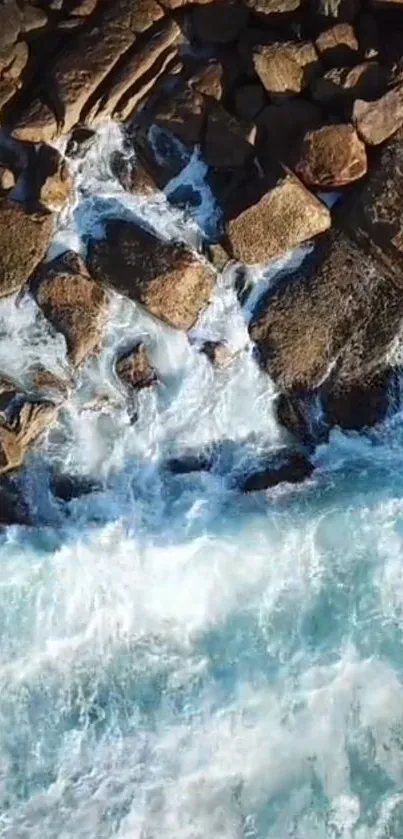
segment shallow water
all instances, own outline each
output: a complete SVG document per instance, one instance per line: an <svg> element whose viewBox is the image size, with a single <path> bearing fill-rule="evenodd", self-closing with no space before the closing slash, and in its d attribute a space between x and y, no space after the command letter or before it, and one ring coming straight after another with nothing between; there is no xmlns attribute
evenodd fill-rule
<svg viewBox="0 0 403 839"><path fill-rule="evenodd" d="M102 354L82 369L78 387L61 414L59 423L30 457L23 476L27 495L43 528L8 528L0 537L0 837L7 839L256 839L400 839L403 834L403 419L398 414L368 436L333 432L329 444L317 450L315 476L303 485L242 497L234 487L234 479L284 438L273 417L274 386L255 364L246 328L251 302L242 311L235 294L233 270L220 277L213 302L187 339L153 320L129 302L114 297ZM196 246L203 238L204 219L191 210L172 210L163 198L149 202L124 195L108 173L108 153L122 142L117 128L111 125L101 131L97 148L77 167L78 201L59 221L55 250L68 243L85 248L85 237L104 214L134 214L168 238L179 237ZM25 381L28 365L40 359L59 375L68 370L63 339L52 332L31 300L0 302L0 368ZM117 348L139 337L147 343L160 380L156 389L139 395L137 424L131 424L125 395L112 369ZM100 489L65 506L53 500L47 484L52 463L97 480ZM167 457L219 442L220 453L213 472L174 477L164 467ZM238 353L231 367L215 372L197 349L203 338L226 338ZM283 266L255 272L255 299ZM196 158L186 177L203 180L202 163ZM203 191L205 217L214 218L213 198ZM92 408L103 397L102 411Z"/></svg>

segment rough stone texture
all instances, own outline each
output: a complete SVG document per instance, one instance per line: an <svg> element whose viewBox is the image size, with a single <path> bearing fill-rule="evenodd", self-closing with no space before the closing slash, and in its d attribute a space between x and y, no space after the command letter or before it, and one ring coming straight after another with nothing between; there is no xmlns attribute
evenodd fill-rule
<svg viewBox="0 0 403 839"><path fill-rule="evenodd" d="M216 168L229 168L243 166L255 153L253 145L256 133L254 124L240 122L226 111L218 102L209 110L205 128L203 148L206 162Z"/></svg>
<svg viewBox="0 0 403 839"><path fill-rule="evenodd" d="M223 84L224 70L222 65L216 61L203 66L189 78L188 83L191 87L195 89L200 93L204 95L220 101L223 95Z"/></svg>
<svg viewBox="0 0 403 839"><path fill-rule="evenodd" d="M319 62L317 53L313 44L307 41L302 42L277 42L272 44L255 47L253 53L253 62L255 70L272 101L280 101L298 94L306 88L319 69Z"/></svg>
<svg viewBox="0 0 403 839"><path fill-rule="evenodd" d="M80 17L86 17L90 15L94 12L97 7L99 0L76 0L76 1L71 12L72 15Z"/></svg>
<svg viewBox="0 0 403 839"><path fill-rule="evenodd" d="M44 10L36 6L29 4L25 4L22 11L21 30L24 34L43 28L48 23L48 16Z"/></svg>
<svg viewBox="0 0 403 839"><path fill-rule="evenodd" d="M137 390L149 387L156 383L157 377L155 372L149 360L147 349L143 343L139 343L134 348L120 356L116 364L116 372L118 376L125 385Z"/></svg>
<svg viewBox="0 0 403 839"><path fill-rule="evenodd" d="M260 491L275 487L282 483L288 483L293 484L302 482L312 474L314 467L305 455L298 451L293 451L285 448L275 452L268 457L267 464L263 466L257 471L249 475L241 484L241 490L246 493Z"/></svg>
<svg viewBox="0 0 403 839"><path fill-rule="evenodd" d="M11 169L7 167L0 164L0 189L4 191L8 191L15 186L15 178L14 174Z"/></svg>
<svg viewBox="0 0 403 839"><path fill-rule="evenodd" d="M88 258L94 276L112 286L115 290L141 304L154 316L179 329L189 329L195 322L200 312L206 305L211 295L215 279L213 271L184 246L164 243L148 232L129 222L114 220L106 222L106 237L102 241L90 241Z"/></svg>
<svg viewBox="0 0 403 839"><path fill-rule="evenodd" d="M52 102L55 112L57 127L49 119L47 107L35 98L15 126L13 134L18 139L51 141L61 131L68 132L80 119L90 98L96 91L119 59L134 42L138 34L143 32L164 15L156 0L138 0L134 7L131 0L118 0L110 4L106 4L96 26L85 28L75 36L72 45L59 54L49 72L52 83L51 89L57 93Z"/></svg>
<svg viewBox="0 0 403 839"><path fill-rule="evenodd" d="M401 85L389 91L382 97L376 101L370 102L366 102L362 100L357 100L354 105L353 112L353 121L359 134L368 145L378 145L393 135L399 128L403 126L403 85Z"/></svg>
<svg viewBox="0 0 403 839"><path fill-rule="evenodd" d="M107 316L107 292L88 274L85 264L76 254L68 253L47 264L33 277L32 288L37 303L55 330L62 333L65 338L70 359L74 365L79 365L98 350Z"/></svg>
<svg viewBox="0 0 403 839"><path fill-rule="evenodd" d="M261 15L269 15L288 14L297 10L302 4L302 0L245 0L246 5L255 13Z"/></svg>
<svg viewBox="0 0 403 839"><path fill-rule="evenodd" d="M17 41L21 30L21 13L16 0L9 0L9 2L5 3L0 6L0 62L8 61L10 49Z"/></svg>
<svg viewBox="0 0 403 839"><path fill-rule="evenodd" d="M73 187L73 180L66 162L60 153L54 148L43 144L38 150L34 160L34 170L32 174L36 196L42 205L50 210L59 211L72 195Z"/></svg>
<svg viewBox="0 0 403 839"><path fill-rule="evenodd" d="M271 166L273 160L279 160L285 163L290 163L294 149L299 146L306 132L320 126L324 120L319 107L305 100L295 99L280 105L269 105L261 113L256 120L260 134L259 149L259 159L264 167Z"/></svg>
<svg viewBox="0 0 403 839"><path fill-rule="evenodd" d="M56 398L59 401L66 398L72 386L72 381L67 379L62 378L55 374L39 363L31 367L28 372L32 388L43 396L49 397L50 394L53 402Z"/></svg>
<svg viewBox="0 0 403 839"><path fill-rule="evenodd" d="M312 254L307 257L300 269L267 293L250 323L250 334L257 347L260 362L281 389L290 394L313 393L324 388L329 406L332 394L343 394L344 402L354 400L356 393L367 388L367 404L371 409L371 380L388 370L388 352L401 327L403 315L403 296L371 257L362 252L354 243L339 232L332 232L325 237ZM328 418L331 423L338 422L340 418L329 413Z"/></svg>
<svg viewBox="0 0 403 839"><path fill-rule="evenodd" d="M326 66L331 67L343 66L356 63L359 53L359 44L354 29L350 24L344 23L339 23L321 33L314 42L321 59Z"/></svg>
<svg viewBox="0 0 403 839"><path fill-rule="evenodd" d="M110 167L113 174L125 190L133 194L144 195L149 195L159 191L155 181L140 160L134 160L125 156L123 153L116 151L112 154L110 161Z"/></svg>
<svg viewBox="0 0 403 839"><path fill-rule="evenodd" d="M386 73L383 67L376 61L365 61L352 68L343 67L330 70L321 78L315 79L312 86L312 97L319 103L330 108L338 107L346 112L350 111L356 99L370 100L379 98L384 92L386 85Z"/></svg>
<svg viewBox="0 0 403 839"><path fill-rule="evenodd" d="M298 163L295 168L296 173L307 186L337 188L344 186L363 177L367 171L367 158L365 145L359 138L352 125L346 124L333 124L307 133L304 139Z"/></svg>
<svg viewBox="0 0 403 839"><path fill-rule="evenodd" d="M220 2L213 2L209 4L195 7L192 13L192 27L194 35L202 41L209 41L213 43L229 43L237 38L245 26L248 15L247 7L237 0L220 0Z"/></svg>
<svg viewBox="0 0 403 839"><path fill-rule="evenodd" d="M159 127L170 130L183 144L191 146L201 142L205 113L205 98L197 91L186 86L171 96L163 95L158 102L153 115L155 122Z"/></svg>
<svg viewBox="0 0 403 839"><path fill-rule="evenodd" d="M249 264L262 263L285 254L296 246L328 229L331 223L330 213L326 206L307 190L299 180L290 173L284 173L259 201L228 222L226 230L226 244L230 254L236 259Z"/></svg>
<svg viewBox="0 0 403 839"><path fill-rule="evenodd" d="M168 78L170 74L175 75L181 72L182 66L180 59L178 57L178 49L175 45L163 51L159 59L154 64L150 72L145 74L125 95L119 102L115 109L114 116L116 120L124 121L132 118L136 111L146 102L148 97L154 93L154 89L162 77Z"/></svg>
<svg viewBox="0 0 403 839"><path fill-rule="evenodd" d="M57 416L58 407L48 402L33 402L25 401L20 404L11 417L0 419L0 474L6 473L21 466L29 449L39 436L52 425Z"/></svg>
<svg viewBox="0 0 403 839"><path fill-rule="evenodd" d="M0 197L0 297L20 290L46 253L53 234L53 215L42 213L28 213L22 204L10 200L5 197Z"/></svg>
<svg viewBox="0 0 403 839"><path fill-rule="evenodd" d="M379 262L384 264L401 288L403 285L403 221L401 209L403 205L403 128L382 148L378 158L373 164L368 176L358 190L353 193L340 209L339 222L350 235L355 238L365 249L375 255Z"/></svg>
<svg viewBox="0 0 403 839"><path fill-rule="evenodd" d="M180 35L180 28L175 21L163 21L151 37L127 56L111 74L105 92L97 104L97 112L92 116L91 123L96 123L110 118L119 108L119 103L129 92L131 88L138 84L146 74L153 74L153 80L151 88L161 73L161 59L166 51L177 41Z"/></svg>
<svg viewBox="0 0 403 839"><path fill-rule="evenodd" d="M234 105L237 116L241 119L248 120L253 120L263 109L267 101L263 88L258 84L251 83L242 85L236 89L234 97Z"/></svg>

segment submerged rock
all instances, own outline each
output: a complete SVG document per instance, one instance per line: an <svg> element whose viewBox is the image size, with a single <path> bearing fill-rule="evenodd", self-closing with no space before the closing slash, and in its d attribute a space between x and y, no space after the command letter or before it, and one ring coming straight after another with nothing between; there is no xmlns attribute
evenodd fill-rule
<svg viewBox="0 0 403 839"><path fill-rule="evenodd" d="M282 483L299 483L310 477L314 469L313 465L305 455L298 451L293 451L285 448L275 452L267 458L267 462L262 468L251 474L241 483L241 490L245 493L260 491L275 487Z"/></svg>
<svg viewBox="0 0 403 839"><path fill-rule="evenodd" d="M133 389L138 390L149 387L157 382L157 375L149 360L147 349L144 344L139 343L133 349L119 356L116 365L116 373L123 383Z"/></svg>
<svg viewBox="0 0 403 839"><path fill-rule="evenodd" d="M191 328L202 310L208 303L215 281L215 275L211 268L184 245L163 242L151 233L128 221L111 220L105 224L105 239L90 241L88 254L89 264L94 276L145 307L149 313L176 328L186 330Z"/></svg>
<svg viewBox="0 0 403 839"><path fill-rule="evenodd" d="M107 317L108 305L107 291L90 276L84 263L76 254L69 252L49 263L44 264L32 279L31 286L37 303L54 328L63 334L66 340L69 357L74 365L79 365L98 349Z"/></svg>
<svg viewBox="0 0 403 839"><path fill-rule="evenodd" d="M273 187L266 192L260 200L229 221L226 230L226 247L233 258L250 264L263 263L287 253L298 245L327 230L332 222L328 208L306 189L306 188L292 173L284 172L278 179Z"/></svg>
<svg viewBox="0 0 403 839"><path fill-rule="evenodd" d="M228 367L234 359L234 353L223 341L206 341L201 348L201 352L208 358L212 365L220 369Z"/></svg>

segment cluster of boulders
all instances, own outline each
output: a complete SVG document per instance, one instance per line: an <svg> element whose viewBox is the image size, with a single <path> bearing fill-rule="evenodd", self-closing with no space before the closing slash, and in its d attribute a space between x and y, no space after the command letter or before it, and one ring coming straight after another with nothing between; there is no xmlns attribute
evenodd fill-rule
<svg viewBox="0 0 403 839"><path fill-rule="evenodd" d="M33 296L53 328L64 335L72 371L98 349L107 317L109 288L128 296L171 327L189 331L212 295L218 269L232 259L248 265L265 263L314 238L317 246L298 270L268 290L249 324L259 361L278 386L278 419L300 444L312 447L335 423L345 428L361 428L383 418L390 402L396 370L392 352L403 318L403 10L388 0L187 0L3 0L0 5L0 296L25 290ZM103 240L90 240L85 260L70 252L50 262L43 261L54 231L54 215L70 197L74 188L67 157L85 153L99 124L111 119L123 121L133 159L117 153L110 162L111 171L126 190L144 195L163 189L197 150L207 165L208 181L221 207L223 222L201 256L179 243L167 243L133 222L108 219ZM3 377L0 386L0 472L6 473L20 465L30 444L55 416L70 384L55 382L47 371L32 370L24 386ZM157 380L143 345L136 345L117 360L116 371L125 387L151 386ZM203 350L212 363L224 366L232 361L226 348L211 342ZM50 144L67 134L66 159ZM320 420L313 421L312 405L320 402ZM332 197L335 190L342 196L332 210ZM298 455L295 459L298 476L304 472Z"/></svg>

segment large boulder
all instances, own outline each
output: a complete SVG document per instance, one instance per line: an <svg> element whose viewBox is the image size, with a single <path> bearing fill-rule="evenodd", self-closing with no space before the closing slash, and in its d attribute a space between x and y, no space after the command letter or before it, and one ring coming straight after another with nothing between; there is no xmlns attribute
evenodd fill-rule
<svg viewBox="0 0 403 839"><path fill-rule="evenodd" d="M145 307L149 313L176 328L187 330L194 324L199 314L208 302L214 286L215 276L212 270L184 245L163 242L150 232L128 221L112 220L106 222L104 239L91 241L89 245L88 258L91 271L96 278Z"/></svg>
<svg viewBox="0 0 403 839"><path fill-rule="evenodd" d="M276 42L269 44L255 46L253 50L253 62L255 70L272 101L280 101L298 95L304 90L319 71L320 66L317 52L313 43L309 41L300 41L296 42Z"/></svg>
<svg viewBox="0 0 403 839"><path fill-rule="evenodd" d="M74 38L65 49L58 53L53 65L46 70L49 77L49 85L46 99L51 102L52 110L39 99L33 99L22 114L14 127L13 135L21 140L50 142L60 131L69 132L85 115L86 105L125 52L133 45L137 36L146 30L164 15L162 7L154 0L137 0L134 7L132 0L116 0L116 2L103 4L102 13L91 25L83 28Z"/></svg>
<svg viewBox="0 0 403 839"><path fill-rule="evenodd" d="M0 296L4 296L20 290L46 253L53 234L53 218L51 214L39 212L28 213L23 204L10 200L5 197L0 197Z"/></svg>
<svg viewBox="0 0 403 839"><path fill-rule="evenodd" d="M229 253L234 258L249 264L260 263L282 256L297 246L328 229L331 223L330 213L326 206L311 193L306 188L292 173L284 171L278 178L273 186L260 199L227 223L225 243Z"/></svg>
<svg viewBox="0 0 403 839"><path fill-rule="evenodd" d="M61 332L65 338L70 359L75 366L87 360L98 348L101 341L108 310L108 297L106 291L89 274L83 261L75 253L66 253L41 268L32 279L32 289L37 303L56 331Z"/></svg>
<svg viewBox="0 0 403 839"><path fill-rule="evenodd" d="M316 393L324 397L329 424L343 424L343 416L353 416L358 412L354 402L358 394L366 394L366 402L360 402L360 425L366 425L380 417L387 407L387 397L379 403L379 377L387 377L389 370L389 352L400 330L403 316L403 296L372 257L364 253L350 240L341 233L332 231L321 242L297 272L286 278L267 292L250 324L250 335L256 346L260 363L268 372L282 392L300 399ZM371 385L375 380L377 384L378 417L374 416L374 400Z"/></svg>
<svg viewBox="0 0 403 839"><path fill-rule="evenodd" d="M403 204L403 128L385 144L374 162L366 179L341 207L339 221L346 231L379 260L391 274L401 289L403 285L403 225L401 208Z"/></svg>
<svg viewBox="0 0 403 839"><path fill-rule="evenodd" d="M348 124L332 124L307 133L303 143L295 170L298 175L305 184L310 187L339 188L359 179L365 175L367 170L367 158L365 145L359 138L353 126Z"/></svg>

